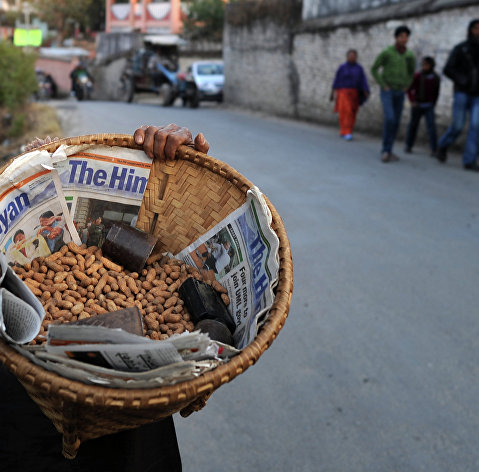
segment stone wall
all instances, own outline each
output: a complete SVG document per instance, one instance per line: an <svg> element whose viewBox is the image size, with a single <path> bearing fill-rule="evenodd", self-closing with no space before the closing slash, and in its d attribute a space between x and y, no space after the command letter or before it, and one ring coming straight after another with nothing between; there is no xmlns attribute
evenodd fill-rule
<svg viewBox="0 0 479 472"><path fill-rule="evenodd" d="M223 41L223 55L225 63L225 95L228 102L254 109L263 110L281 115L295 115L295 108L297 101L296 92L298 88L292 48L294 36L293 29L299 22L301 15L301 2L294 0L283 0L280 8L274 0L263 2L243 2L229 5L226 12L227 18Z"/></svg>
<svg viewBox="0 0 479 472"><path fill-rule="evenodd" d="M272 113L283 114L294 114L295 98L292 85L293 63L293 58L290 52L290 35L280 25L270 24L265 30L261 22L255 22L246 30L242 29L224 39L224 51L226 86L225 93L228 101L254 109L265 110Z"/></svg>
<svg viewBox="0 0 479 472"><path fill-rule="evenodd" d="M386 5L409 2L414 1L415 0L303 0L303 19L307 19L316 18L324 16L335 15L382 7Z"/></svg>
<svg viewBox="0 0 479 472"><path fill-rule="evenodd" d="M435 2L416 0L370 12L321 18L312 22L302 21L283 23L265 17L253 18L246 24L234 24L228 14L225 30L224 54L226 79L225 90L226 101L233 104L280 115L332 124L337 123L337 116L332 112L333 106L329 99L330 90L336 69L345 59L345 53L350 47L359 50L359 60L367 73L372 93L370 100L360 109L356 129L379 134L382 124L382 110L379 99L379 88L371 77L369 70L375 58L384 47L393 43L394 28L404 23L410 27L412 34L409 45L418 60L425 55L431 55L436 58L438 72L442 74L442 68L452 47L466 37L467 25L472 18L479 18L479 6L470 6L471 2L442 2L442 9L431 4ZM439 132L443 131L450 121L452 98L452 84L447 78L442 77L441 93L437 108ZM403 118L406 123L409 117L408 103ZM421 15L413 15L418 10Z"/></svg>

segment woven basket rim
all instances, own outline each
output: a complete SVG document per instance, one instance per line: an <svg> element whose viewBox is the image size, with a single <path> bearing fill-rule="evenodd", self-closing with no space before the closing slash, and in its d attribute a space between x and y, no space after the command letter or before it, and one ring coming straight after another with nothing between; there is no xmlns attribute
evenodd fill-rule
<svg viewBox="0 0 479 472"><path fill-rule="evenodd" d="M293 288L293 270L290 244L281 218L267 197L265 198L273 217L272 226L280 240L279 249L280 266L274 301L268 318L260 329L256 338L237 355L228 362L191 380L184 381L173 385L134 389L116 388L86 384L79 381L66 378L33 363L27 358L17 352L4 341L0 339L0 359L20 380L48 393L53 389L65 400L77 403L93 403L97 406L103 404L111 408L133 407L137 409L148 408L161 402L159 397L163 397L163 403L168 404L195 398L198 394L211 392L223 384L232 380L257 361L262 354L272 343L283 326L288 314ZM237 187L246 191L253 184L228 164L186 146L181 146L177 153L177 158L187 160L221 175ZM125 134L94 134L62 139L42 146L37 149L53 152L61 145L80 145L84 144L118 146L134 149L143 149L134 142L133 136ZM0 174L11 161L0 169Z"/></svg>

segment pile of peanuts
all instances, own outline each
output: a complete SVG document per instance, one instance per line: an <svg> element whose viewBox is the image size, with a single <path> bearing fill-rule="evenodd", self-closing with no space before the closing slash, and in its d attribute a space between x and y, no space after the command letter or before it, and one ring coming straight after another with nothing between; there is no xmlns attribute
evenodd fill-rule
<svg viewBox="0 0 479 472"><path fill-rule="evenodd" d="M38 336L31 344L44 344L49 323L65 323L84 319L97 315L129 307L137 306L143 318L146 337L155 340L163 340L174 334L193 330L194 326L177 290L186 278L191 277L202 280L202 276L195 267L190 266L181 261L156 254L150 258L141 273L130 272L103 256L101 249L94 246L88 247L71 242L46 258L40 257L22 267L13 266L13 269L41 302L45 310L45 316ZM215 280L211 281L204 280L219 292L225 304L229 303L226 289Z"/></svg>

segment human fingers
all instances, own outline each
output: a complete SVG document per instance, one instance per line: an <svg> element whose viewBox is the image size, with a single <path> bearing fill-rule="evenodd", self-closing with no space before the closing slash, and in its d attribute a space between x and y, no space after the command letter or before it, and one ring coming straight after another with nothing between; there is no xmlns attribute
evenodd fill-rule
<svg viewBox="0 0 479 472"><path fill-rule="evenodd" d="M137 129L134 133L134 139L135 143L139 145L143 145L145 137L145 132L148 127L148 125L142 125L141 127Z"/></svg>
<svg viewBox="0 0 479 472"><path fill-rule="evenodd" d="M145 131L144 139L143 148L146 154L151 158L155 158L163 160L165 159L164 151L168 134L176 131L179 127L173 124L170 124L166 126L148 126Z"/></svg>
<svg viewBox="0 0 479 472"><path fill-rule="evenodd" d="M164 149L164 155L167 160L174 160L177 151L180 145L192 145L193 141L191 132L185 127L176 127L175 130L168 133Z"/></svg>
<svg viewBox="0 0 479 472"><path fill-rule="evenodd" d="M209 145L208 141L204 137L203 133L199 133L195 138L194 143L195 149L203 153L208 153L209 149Z"/></svg>
<svg viewBox="0 0 479 472"><path fill-rule="evenodd" d="M37 137L31 142L26 145L24 149L26 152L31 151L37 148L46 144L49 144L53 142L59 141L60 138L56 137L52 138L49 136L45 137L47 138L42 139Z"/></svg>
<svg viewBox="0 0 479 472"><path fill-rule="evenodd" d="M59 137L55 137L51 138L50 136L47 136L45 139L43 144L49 144L54 142L59 141Z"/></svg>
<svg viewBox="0 0 479 472"><path fill-rule="evenodd" d="M37 136L32 142L28 143L25 147L25 151L30 151L34 149L43 145L44 142L45 141L39 138Z"/></svg>
<svg viewBox="0 0 479 472"><path fill-rule="evenodd" d="M136 143L143 146L145 153L151 158L157 158L163 160L173 160L179 146L183 144L192 146L193 142L191 133L187 128L179 126L175 124L171 124L162 127L150 126L144 125L135 131L134 138ZM207 150L209 146L203 136L199 141L199 150Z"/></svg>

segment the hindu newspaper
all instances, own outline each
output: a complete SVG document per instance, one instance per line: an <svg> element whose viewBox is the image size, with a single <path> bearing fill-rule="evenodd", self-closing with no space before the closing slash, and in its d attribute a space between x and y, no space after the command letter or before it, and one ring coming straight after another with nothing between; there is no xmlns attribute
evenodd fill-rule
<svg viewBox="0 0 479 472"><path fill-rule="evenodd" d="M23 282L15 275L10 266L19 265L23 266L36 257L48 256L70 241L76 240L71 219L55 172L48 168L50 161L50 153L36 151L17 158L0 174L0 263L2 272L0 294L0 335L11 342L24 343L31 341L37 335L44 317L44 308Z"/></svg>
<svg viewBox="0 0 479 472"><path fill-rule="evenodd" d="M235 346L240 349L248 345L256 336L259 322L262 316L272 305L274 297L273 289L277 281L279 266L279 258L278 254L279 242L278 237L271 227L272 215L259 188L253 187L248 192L246 202L217 225L185 249L175 256L196 267L202 272L209 272L227 289L230 302L228 309L235 319L236 329L233 335Z"/></svg>
<svg viewBox="0 0 479 472"><path fill-rule="evenodd" d="M111 224L120 222L136 226L136 219L147 184L151 165L151 161L143 151L117 147L103 146L61 146L52 156L53 165L58 173L63 192L82 243L92 245L101 246L105 238Z"/></svg>
<svg viewBox="0 0 479 472"><path fill-rule="evenodd" d="M19 157L0 174L0 248L10 265L16 264L23 265L36 257L47 256L56 251L65 244L73 240L79 242L74 230L74 226L55 171L50 168L50 155L47 151L40 152L36 151Z"/></svg>

